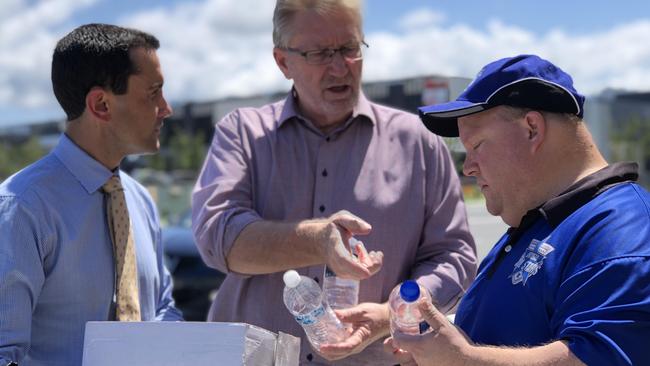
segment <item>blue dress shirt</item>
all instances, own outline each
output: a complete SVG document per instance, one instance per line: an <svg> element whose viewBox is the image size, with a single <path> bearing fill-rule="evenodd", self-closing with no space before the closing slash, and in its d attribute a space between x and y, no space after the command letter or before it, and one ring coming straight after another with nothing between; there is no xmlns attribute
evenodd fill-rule
<svg viewBox="0 0 650 366"><path fill-rule="evenodd" d="M52 366L70 366L81 365L85 322L97 320L113 320L115 311L114 294L114 267L112 247L106 215L106 202L101 187L113 173L78 147L64 134L54 150L48 155L9 178L0 187L0 365L16 360L21 366L45 365ZM129 211L136 247L139 292L142 320L181 320L182 316L174 305L170 275L164 266L158 215L151 197L143 187L125 173L119 171Z"/></svg>

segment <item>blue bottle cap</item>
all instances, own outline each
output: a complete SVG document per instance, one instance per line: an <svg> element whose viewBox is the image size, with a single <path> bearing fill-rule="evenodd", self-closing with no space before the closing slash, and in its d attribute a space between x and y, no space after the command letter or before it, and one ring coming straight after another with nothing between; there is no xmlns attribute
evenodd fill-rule
<svg viewBox="0 0 650 366"><path fill-rule="evenodd" d="M419 286L417 282L412 280L405 280L400 287L400 295L404 301L409 302L413 302L417 300L420 296L420 290Z"/></svg>

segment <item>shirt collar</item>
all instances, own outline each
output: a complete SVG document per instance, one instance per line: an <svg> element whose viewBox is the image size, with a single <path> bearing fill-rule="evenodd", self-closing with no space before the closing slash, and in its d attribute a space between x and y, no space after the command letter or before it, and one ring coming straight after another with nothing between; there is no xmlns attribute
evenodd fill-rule
<svg viewBox="0 0 650 366"><path fill-rule="evenodd" d="M285 102L278 120L278 127L281 127L286 121L297 118L307 119L299 115L297 105L297 93L294 86L285 98ZM349 124L350 121L357 120L359 116L363 116L374 125L376 122L371 104L362 91L360 91L358 101L356 105L353 109L352 116L345 125Z"/></svg>
<svg viewBox="0 0 650 366"><path fill-rule="evenodd" d="M585 204L601 193L617 184L628 182L635 182L638 178L638 164L631 162L622 162L609 165L602 169L583 178L569 187L566 191L548 201L539 207L528 212L522 219L522 225L528 221L534 221L535 216L540 215L545 218L552 227L556 227L570 215Z"/></svg>
<svg viewBox="0 0 650 366"><path fill-rule="evenodd" d="M70 139L66 134L62 134L61 138L53 151L54 155L59 159L66 168L79 182L89 194L96 192L114 173L100 163L89 155Z"/></svg>

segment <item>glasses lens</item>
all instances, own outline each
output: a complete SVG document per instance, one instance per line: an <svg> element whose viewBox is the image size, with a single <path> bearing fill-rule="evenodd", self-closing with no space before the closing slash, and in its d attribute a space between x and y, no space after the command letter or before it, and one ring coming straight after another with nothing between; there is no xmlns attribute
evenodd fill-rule
<svg viewBox="0 0 650 366"><path fill-rule="evenodd" d="M341 55L341 56L351 61L354 60L360 60L362 57L362 51L361 44L355 44L353 45L345 46L338 49L326 49L310 51L306 52L303 54L308 64L326 64L332 61L334 56L338 51Z"/></svg>
<svg viewBox="0 0 650 366"><path fill-rule="evenodd" d="M341 49L340 51L343 56L347 58L356 58L361 57L361 49L359 45L355 45L357 46L350 46L342 48Z"/></svg>
<svg viewBox="0 0 650 366"><path fill-rule="evenodd" d="M311 64L321 64L328 63L332 58L334 51L329 49L325 49L316 51L306 52L305 55L306 61Z"/></svg>

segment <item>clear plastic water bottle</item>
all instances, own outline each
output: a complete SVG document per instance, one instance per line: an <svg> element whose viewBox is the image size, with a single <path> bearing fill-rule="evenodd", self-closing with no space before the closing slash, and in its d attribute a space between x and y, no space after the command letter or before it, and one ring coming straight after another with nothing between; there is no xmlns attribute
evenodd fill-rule
<svg viewBox="0 0 650 366"><path fill-rule="evenodd" d="M417 306L417 300L424 296L429 301L431 301L431 297L428 291L414 280L407 280L394 288L389 297L390 321L390 331L392 336L395 330L399 330L403 333L408 334L423 334L432 330L424 320Z"/></svg>
<svg viewBox="0 0 650 366"><path fill-rule="evenodd" d="M325 294L326 300L332 309L341 309L353 307L358 304L359 288L359 280L349 279L345 279L335 276L337 275L326 266L323 278L323 291ZM352 237L349 241L352 254L356 253L357 247L359 245L363 245L362 242Z"/></svg>
<svg viewBox="0 0 650 366"><path fill-rule="evenodd" d="M310 278L305 276L301 276L294 270L290 270L284 273L283 279L285 284L283 296L284 302L287 308L298 322L303 328L308 339L314 348L318 349L323 344L329 344L341 342L346 339L348 335L345 328L324 299L322 292L318 284Z"/></svg>

